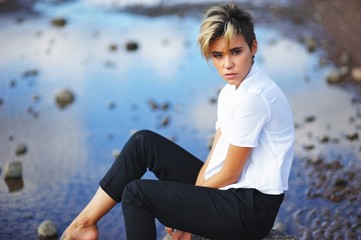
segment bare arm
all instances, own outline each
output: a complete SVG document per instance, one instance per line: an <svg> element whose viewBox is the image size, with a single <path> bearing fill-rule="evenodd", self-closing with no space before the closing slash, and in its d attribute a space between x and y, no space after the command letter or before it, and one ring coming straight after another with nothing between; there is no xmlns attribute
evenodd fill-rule
<svg viewBox="0 0 361 240"><path fill-rule="evenodd" d="M199 185L202 186L216 188L220 188L236 182L238 179L253 148L245 147L238 147L230 144L224 163L221 170L217 173Z"/></svg>
<svg viewBox="0 0 361 240"><path fill-rule="evenodd" d="M206 170L211 157L213 153L215 147L222 133L220 128L219 127L216 131L215 135L210 152L207 158L207 159L201 169L199 173L197 178L196 183L195 185L199 186L204 182L206 181L204 177L204 174Z"/></svg>

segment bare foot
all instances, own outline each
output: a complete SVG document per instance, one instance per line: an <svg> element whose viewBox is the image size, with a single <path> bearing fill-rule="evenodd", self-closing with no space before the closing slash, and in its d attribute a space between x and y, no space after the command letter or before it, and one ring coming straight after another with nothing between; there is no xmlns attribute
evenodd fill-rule
<svg viewBox="0 0 361 240"><path fill-rule="evenodd" d="M61 240L97 240L98 238L98 229L96 225L77 224L76 222L73 222L64 232L60 239Z"/></svg>

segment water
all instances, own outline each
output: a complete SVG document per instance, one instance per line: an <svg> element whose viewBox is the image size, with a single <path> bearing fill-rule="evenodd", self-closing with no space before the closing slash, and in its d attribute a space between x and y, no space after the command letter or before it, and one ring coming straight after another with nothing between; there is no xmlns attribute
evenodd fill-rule
<svg viewBox="0 0 361 240"><path fill-rule="evenodd" d="M53 220L61 232L90 198L97 188L97 183L113 162L112 150L119 150L134 130L151 129L171 138L203 160L208 154L207 143L214 130L216 106L213 102L223 82L212 67L201 58L196 40L201 16L190 16L180 17L175 15L161 16L155 18L132 14L122 11L110 11L107 4L101 5L96 1L81 1L62 4L37 3L34 8L40 15L23 15L24 21L20 21L17 14L3 14L0 26L0 100L0 166L2 175L7 162L20 159L24 164L23 187L17 191L11 191L7 182L0 180L0 239L36 239L38 225L45 219ZM333 66L320 66L319 61L323 52L310 53L297 39L285 35L274 25L260 23L256 32L260 46L256 59L286 93L294 110L295 122L298 127L296 134L296 157L290 180L290 188L277 220L284 223L288 232L300 236L309 226L306 220L295 223L295 213L302 208L305 213L318 208L339 209L344 216L349 211L358 212L360 195L353 196L356 200L347 200L337 204L323 198L308 198L306 192L312 182L309 171L305 173L305 160L322 156L328 159L339 158L348 168L359 169L359 141L348 141L344 135L360 131L360 116L357 104L352 104L353 96L343 88L328 85L324 79ZM120 206L118 206L99 223L100 239L125 239ZM57 108L54 100L56 92L61 89L69 89L75 93L75 102L64 109ZM25 155L15 156L15 148L20 143L25 143L29 150ZM66 18L67 22L64 27L52 26L51 20L58 17ZM150 101L160 105L168 104L170 108L153 110L149 105ZM125 47L128 42L138 43L139 48L135 51L127 51ZM337 140L321 145L318 140L326 135ZM306 152L304 146L314 143L315 149ZM313 115L317 119L309 124L305 119ZM169 124L163 125L163 119L169 119Z"/></svg>

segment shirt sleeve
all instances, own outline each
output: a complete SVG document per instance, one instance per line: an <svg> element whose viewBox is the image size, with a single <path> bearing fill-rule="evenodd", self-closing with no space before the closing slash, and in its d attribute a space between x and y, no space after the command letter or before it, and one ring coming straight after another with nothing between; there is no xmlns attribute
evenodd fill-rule
<svg viewBox="0 0 361 240"><path fill-rule="evenodd" d="M269 106L265 100L260 94L254 93L247 93L243 92L241 96L239 96L234 106L233 116L231 120L230 135L231 144L236 146L245 147L256 147L258 144L259 137L264 127L270 119L271 115Z"/></svg>

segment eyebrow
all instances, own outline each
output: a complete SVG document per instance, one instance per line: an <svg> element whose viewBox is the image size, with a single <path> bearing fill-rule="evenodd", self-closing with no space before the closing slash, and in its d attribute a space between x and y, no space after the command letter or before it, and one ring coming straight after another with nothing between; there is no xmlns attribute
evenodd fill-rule
<svg viewBox="0 0 361 240"><path fill-rule="evenodd" d="M242 45L241 47L236 47L228 50L230 51L239 50L243 49Z"/></svg>
<svg viewBox="0 0 361 240"><path fill-rule="evenodd" d="M227 50L231 52L233 51L238 50L239 50L243 49L242 45L241 47L237 47ZM223 54L223 52L221 51L212 51L211 54Z"/></svg>

